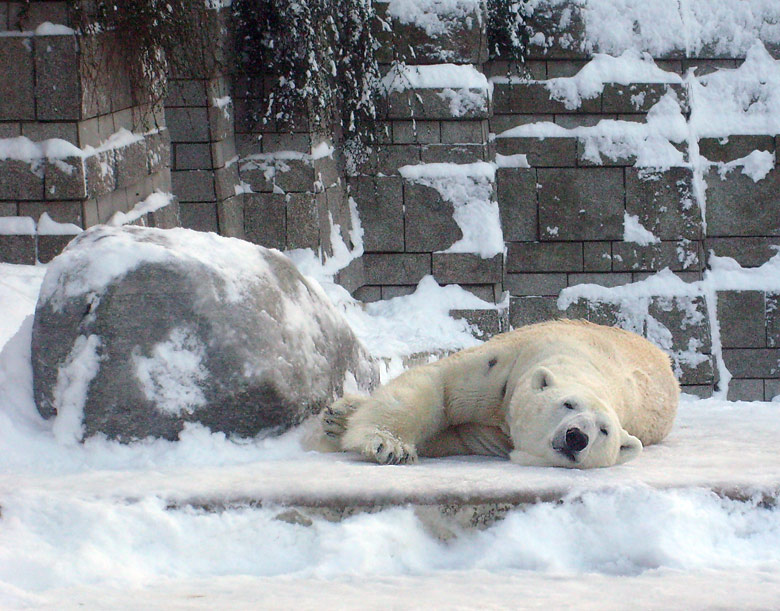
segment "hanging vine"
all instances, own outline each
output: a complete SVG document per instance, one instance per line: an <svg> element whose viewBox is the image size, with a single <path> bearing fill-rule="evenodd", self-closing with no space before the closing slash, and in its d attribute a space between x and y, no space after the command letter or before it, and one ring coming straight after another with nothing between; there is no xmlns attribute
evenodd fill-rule
<svg viewBox="0 0 780 611"><path fill-rule="evenodd" d="M248 79L255 89L242 93L264 101L264 106L253 111L255 120L262 123L273 122L282 127L292 128L304 116L309 118L311 129L325 131L333 127L339 128L346 147L360 149L374 142L374 125L376 118L375 91L380 78L375 53L377 44L370 27L375 18L372 0L236 0L233 4L237 51L240 62L239 68L248 76L265 73L275 76L268 91L261 91L259 80Z"/></svg>

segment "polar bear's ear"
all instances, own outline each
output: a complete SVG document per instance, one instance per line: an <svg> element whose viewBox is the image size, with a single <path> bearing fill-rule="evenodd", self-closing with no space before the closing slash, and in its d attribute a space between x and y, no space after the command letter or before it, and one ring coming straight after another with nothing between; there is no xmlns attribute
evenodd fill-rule
<svg viewBox="0 0 780 611"><path fill-rule="evenodd" d="M627 433L625 430L621 429L621 444L619 450L617 459L615 464L622 464L637 457L641 452L643 448L641 441L637 438Z"/></svg>
<svg viewBox="0 0 780 611"><path fill-rule="evenodd" d="M532 373L531 384L532 390L541 391L548 387L553 386L555 382L554 377L551 371L545 367L539 367Z"/></svg>

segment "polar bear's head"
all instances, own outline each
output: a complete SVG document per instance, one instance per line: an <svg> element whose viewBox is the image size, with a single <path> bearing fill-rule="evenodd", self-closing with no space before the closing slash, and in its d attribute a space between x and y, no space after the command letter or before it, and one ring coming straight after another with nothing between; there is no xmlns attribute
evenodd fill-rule
<svg viewBox="0 0 780 611"><path fill-rule="evenodd" d="M583 468L605 467L625 462L637 456L643 450L640 439L628 434L622 427L612 407L584 384L570 383L560 380L547 368L539 367L520 379L511 399L508 414L510 433L514 447L510 458L515 462L526 465Z"/></svg>

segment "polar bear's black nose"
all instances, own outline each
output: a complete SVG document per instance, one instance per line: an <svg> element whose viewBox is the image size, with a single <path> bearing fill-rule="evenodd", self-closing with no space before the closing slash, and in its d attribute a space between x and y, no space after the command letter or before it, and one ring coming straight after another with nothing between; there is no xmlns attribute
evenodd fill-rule
<svg viewBox="0 0 780 611"><path fill-rule="evenodd" d="M587 447L589 439L588 436L579 429L574 427L567 430L565 437L566 448L577 453Z"/></svg>

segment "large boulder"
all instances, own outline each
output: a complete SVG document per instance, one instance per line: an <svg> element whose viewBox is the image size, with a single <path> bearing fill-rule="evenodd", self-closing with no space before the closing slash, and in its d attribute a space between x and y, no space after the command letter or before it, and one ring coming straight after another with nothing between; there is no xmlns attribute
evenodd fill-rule
<svg viewBox="0 0 780 611"><path fill-rule="evenodd" d="M175 439L187 422L199 422L215 431L249 437L265 430L283 430L322 408L347 387L367 390L377 383L376 367L343 319L316 285L306 280L283 254L238 240L182 229L159 230L131 226L118 228L100 226L82 233L48 266L35 314L32 345L35 401L42 416L55 417L54 432L62 440L77 440L99 433L124 442L151 436Z"/></svg>

